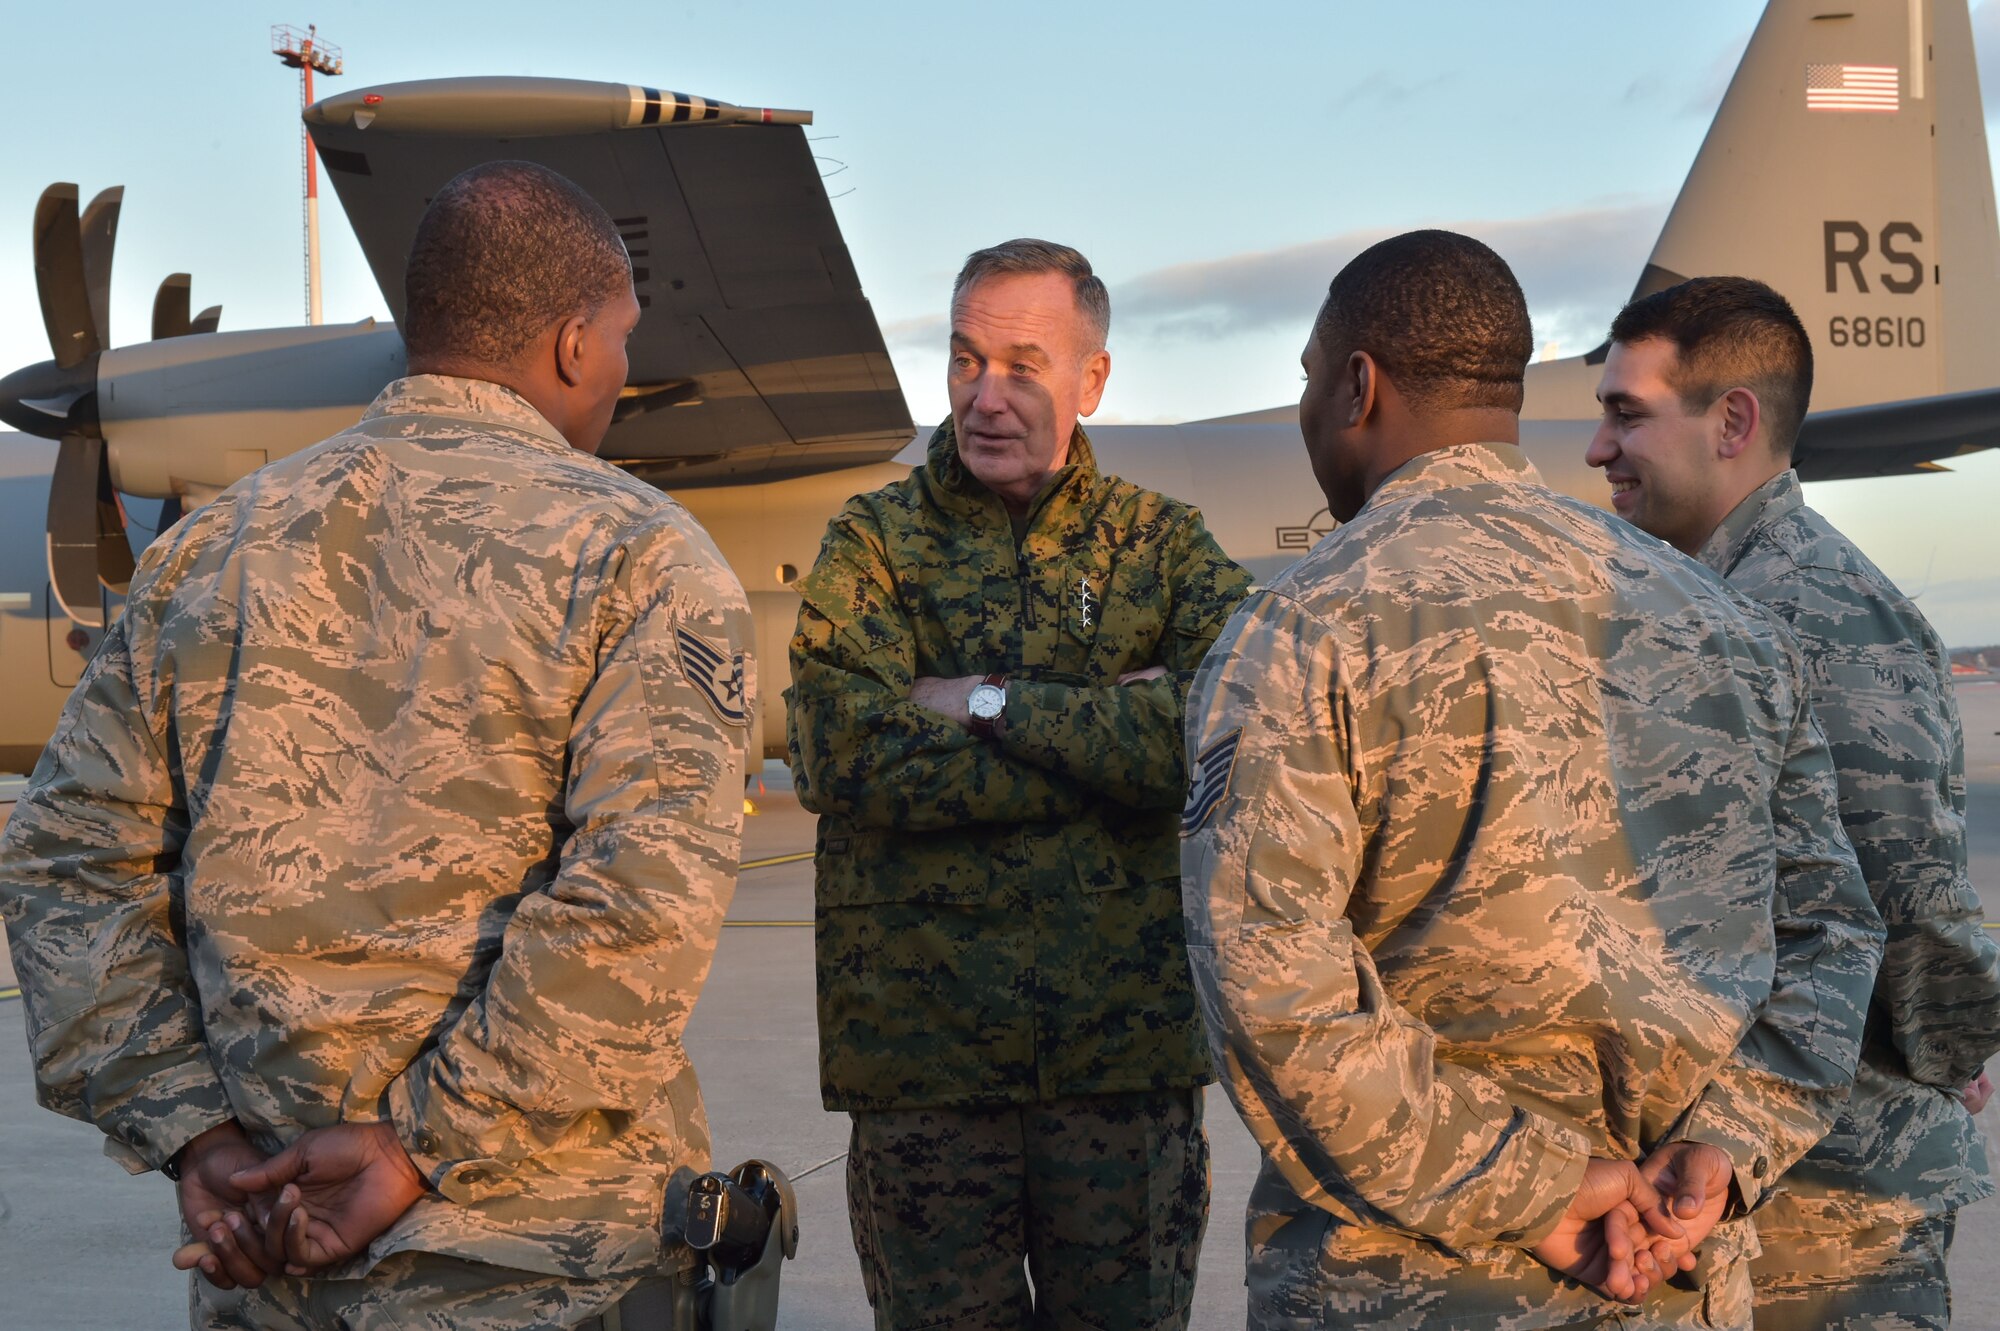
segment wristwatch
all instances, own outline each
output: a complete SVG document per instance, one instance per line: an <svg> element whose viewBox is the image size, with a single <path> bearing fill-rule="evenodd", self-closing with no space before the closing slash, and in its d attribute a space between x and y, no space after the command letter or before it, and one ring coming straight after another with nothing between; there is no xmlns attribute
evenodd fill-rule
<svg viewBox="0 0 2000 1331"><path fill-rule="evenodd" d="M1006 702L1006 674L996 672L974 687L968 699L969 730L982 738L991 739L997 737L997 724L1003 714Z"/></svg>

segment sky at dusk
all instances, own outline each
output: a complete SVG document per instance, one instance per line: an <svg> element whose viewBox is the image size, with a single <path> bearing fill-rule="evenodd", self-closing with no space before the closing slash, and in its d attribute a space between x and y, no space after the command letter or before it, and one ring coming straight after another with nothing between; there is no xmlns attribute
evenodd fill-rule
<svg viewBox="0 0 2000 1331"><path fill-rule="evenodd" d="M1114 372L1099 420L1173 422L1270 407L1297 398L1297 355L1323 287L1361 234L1421 225L1457 226L1493 242L1520 272L1544 351L1571 356L1594 345L1634 282L1763 6L1756 0L1690 0L1674 5L1436 0L1423 4L1018 4L991 10L921 4L728 3L637 7L349 2L292 10L236 3L13 5L0 24L0 108L9 129L0 175L0 371L48 357L33 286L30 227L35 197L52 180L127 187L114 275L112 342L143 339L156 282L172 270L192 271L194 308L221 302L224 329L303 323L297 78L269 53L270 24L314 22L345 51L346 74L322 90L469 73L557 76L645 84L746 104L809 108L829 194L918 421L944 415L942 320L951 277L966 252L1016 234L1045 235L1083 248L1112 288ZM1956 474L1815 485L1808 496L1919 600L1952 644L2000 643L2000 451L1955 462ZM381 296L330 192L322 204L327 321L386 315ZM2000 76L2000 0L1973 10L1988 87Z"/></svg>

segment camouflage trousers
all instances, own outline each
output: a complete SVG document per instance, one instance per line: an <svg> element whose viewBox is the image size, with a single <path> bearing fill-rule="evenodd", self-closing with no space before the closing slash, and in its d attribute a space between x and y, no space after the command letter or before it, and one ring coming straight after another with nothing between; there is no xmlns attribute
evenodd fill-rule
<svg viewBox="0 0 2000 1331"><path fill-rule="evenodd" d="M276 1278L253 1290L220 1291L197 1275L191 1280L190 1323L194 1331L473 1331L533 1331L540 1328L576 1328L593 1331L600 1316L635 1284L631 1279L580 1280L504 1268L429 1252L403 1251L386 1257L364 1276L356 1279Z"/></svg>
<svg viewBox="0 0 2000 1331"><path fill-rule="evenodd" d="M863 1277L879 1331L1181 1331L1187 1324L1208 1202L1208 1143L1202 1127L1201 1089L1076 1097L1007 1108L868 1111L854 1113L848 1169L849 1212Z"/></svg>
<svg viewBox="0 0 2000 1331"><path fill-rule="evenodd" d="M1951 1302L1946 1262L1955 1232L1955 1212L1903 1224L1885 1223L1858 1230L1763 1232L1764 1254L1754 1262L1757 1331L1824 1331L1944 1331L1950 1324ZM1767 1206L1767 1210L1785 1201L1782 1195Z"/></svg>

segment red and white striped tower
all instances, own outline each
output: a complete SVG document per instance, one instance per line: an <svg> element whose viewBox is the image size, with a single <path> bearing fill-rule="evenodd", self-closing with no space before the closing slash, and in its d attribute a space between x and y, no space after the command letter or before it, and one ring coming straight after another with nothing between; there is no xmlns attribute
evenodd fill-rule
<svg viewBox="0 0 2000 1331"><path fill-rule="evenodd" d="M289 25L274 25L271 31L273 51L285 65L300 70L301 112L313 103L313 76L316 71L331 77L343 73L342 49L317 38L315 25L309 25L304 34ZM302 120L301 127L305 223L306 301L308 322L314 326L322 323L316 156Z"/></svg>

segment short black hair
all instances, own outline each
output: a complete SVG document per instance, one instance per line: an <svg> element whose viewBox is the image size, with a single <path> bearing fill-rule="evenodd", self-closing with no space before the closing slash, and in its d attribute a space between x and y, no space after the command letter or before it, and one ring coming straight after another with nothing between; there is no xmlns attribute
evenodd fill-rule
<svg viewBox="0 0 2000 1331"><path fill-rule="evenodd" d="M418 226L406 266L403 335L409 361L469 362L489 366L509 366L552 325L580 313L591 315L631 286L631 262L613 221L599 204L570 180L547 168L525 161L498 161L474 167L453 178L434 197Z"/></svg>
<svg viewBox="0 0 2000 1331"><path fill-rule="evenodd" d="M1073 247L1036 238L1017 238L969 254L952 285L953 305L967 288L981 280L995 276L1055 274L1071 279L1079 313L1083 316L1096 344L1091 351L1103 350L1108 336L1111 314L1109 292L1084 255Z"/></svg>
<svg viewBox="0 0 2000 1331"><path fill-rule="evenodd" d="M1489 247L1469 237L1445 230L1418 230L1380 241L1354 258L1334 277L1313 329L1323 352L1334 363L1362 350L1380 364L1415 410L1428 411L1477 407L1519 411L1523 403L1525 370L1533 352L1533 334L1524 296L1508 264Z"/></svg>
<svg viewBox="0 0 2000 1331"><path fill-rule="evenodd" d="M1746 387L1758 397L1772 451L1790 458L1810 400L1813 377L1813 355L1809 336L1789 302L1768 284L1749 278L1723 276L1694 278L1629 302L1616 317L1609 332L1612 342L1628 345L1651 337L1667 341L1675 347L1677 364L1668 381L1688 411L1705 411L1730 388Z"/></svg>

